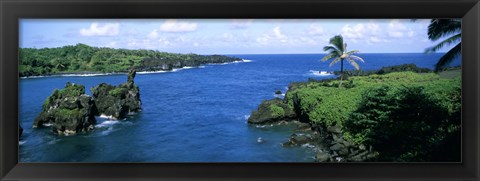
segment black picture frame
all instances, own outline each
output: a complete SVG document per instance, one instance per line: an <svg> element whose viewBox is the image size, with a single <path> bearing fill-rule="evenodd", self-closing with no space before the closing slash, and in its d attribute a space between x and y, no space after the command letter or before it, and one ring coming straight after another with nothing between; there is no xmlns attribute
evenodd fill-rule
<svg viewBox="0 0 480 181"><path fill-rule="evenodd" d="M162 0L158 1L148 0L137 1L131 0L116 1L100 0L37 0L0 0L0 48L0 174L0 180L472 180L478 180L480 171L479 117L480 55L480 4L478 0L323 0L302 0L298 1L264 0ZM462 163L457 163L18 163L18 32L19 18L356 18L462 18L462 24Z"/></svg>

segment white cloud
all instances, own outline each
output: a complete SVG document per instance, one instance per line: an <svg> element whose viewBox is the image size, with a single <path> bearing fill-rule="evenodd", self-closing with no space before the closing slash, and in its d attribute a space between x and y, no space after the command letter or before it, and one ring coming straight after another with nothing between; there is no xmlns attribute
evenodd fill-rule
<svg viewBox="0 0 480 181"><path fill-rule="evenodd" d="M120 26L120 24L118 23L107 23L102 26L97 23L92 23L89 28L83 28L79 31L82 36L114 36L119 34Z"/></svg>
<svg viewBox="0 0 480 181"><path fill-rule="evenodd" d="M167 20L161 25L159 30L163 32L175 33L186 32L191 32L196 30L197 28L197 24L195 23L183 22L175 20Z"/></svg>
<svg viewBox="0 0 480 181"><path fill-rule="evenodd" d="M411 28L407 28L400 20L396 19L393 20L392 19L388 25L388 34L390 37L397 38L401 38L405 36L405 35L409 37L413 37L414 33L412 29Z"/></svg>
<svg viewBox="0 0 480 181"><path fill-rule="evenodd" d="M148 38L153 39L157 38L158 36L158 30L154 30L150 32L147 36Z"/></svg>
<svg viewBox="0 0 480 181"><path fill-rule="evenodd" d="M375 23L371 22L370 23L362 24L364 23L357 24L354 26L348 24L343 27L342 26L341 33L342 35L347 38L354 39L359 40L357 39L367 38L371 36L376 36L381 33L381 29L379 25Z"/></svg>
<svg viewBox="0 0 480 181"><path fill-rule="evenodd" d="M269 32L264 34L256 39L257 42L264 45L274 42L286 43L288 39L288 37L284 34L282 32L280 27L278 26L276 27L275 27L270 31Z"/></svg>
<svg viewBox="0 0 480 181"><path fill-rule="evenodd" d="M307 31L307 34L310 35L316 36L317 35L323 35L325 34L325 30L324 29L321 25L317 24L311 24Z"/></svg>
<svg viewBox="0 0 480 181"><path fill-rule="evenodd" d="M352 25L348 24L342 27L341 31L341 35L349 41L351 41L354 43L366 43L370 45L374 44L375 43L387 42L389 41L385 38L386 36L384 31L383 33L381 26L378 24L374 22L371 22L367 23L361 23L354 25Z"/></svg>
<svg viewBox="0 0 480 181"><path fill-rule="evenodd" d="M366 29L364 25L362 24L358 24L354 26L349 25L351 24L346 24L341 30L341 33L344 37L352 39L358 39L363 38L365 33L366 33Z"/></svg>
<svg viewBox="0 0 480 181"><path fill-rule="evenodd" d="M273 29L273 34L276 39L285 40L287 37L281 32L280 27L279 28L278 26Z"/></svg>

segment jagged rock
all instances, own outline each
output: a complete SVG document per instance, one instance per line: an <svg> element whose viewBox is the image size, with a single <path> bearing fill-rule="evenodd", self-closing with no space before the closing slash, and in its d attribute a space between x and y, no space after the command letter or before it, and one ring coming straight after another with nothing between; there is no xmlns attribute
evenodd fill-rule
<svg viewBox="0 0 480 181"><path fill-rule="evenodd" d="M96 106L98 110L98 114L102 114L106 116L110 116L116 119L121 119L126 118L127 114L141 111L141 104L139 87L134 84L134 79L136 74L135 70L131 70L128 74L127 82L116 86L111 85L103 83L91 89Z"/></svg>
<svg viewBox="0 0 480 181"><path fill-rule="evenodd" d="M282 99L276 98L275 99L263 101L259 106L257 110L253 111L251 115L248 120L248 123L255 124L263 124L288 120L292 120L296 117L294 112L289 108L287 104L284 103Z"/></svg>
<svg viewBox="0 0 480 181"><path fill-rule="evenodd" d="M64 135L69 135L87 131L93 129L93 125L96 121L94 116L96 112L95 104L90 96L85 94L85 88L83 85L75 84L67 82L66 87L60 90L56 90L46 99L42 108L42 112L38 115L33 124L33 128L42 127L46 125L51 125L54 132Z"/></svg>

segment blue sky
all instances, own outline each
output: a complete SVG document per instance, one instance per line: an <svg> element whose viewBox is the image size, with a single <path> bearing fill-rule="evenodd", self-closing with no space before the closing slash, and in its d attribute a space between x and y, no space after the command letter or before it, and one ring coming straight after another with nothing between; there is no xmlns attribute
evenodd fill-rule
<svg viewBox="0 0 480 181"><path fill-rule="evenodd" d="M20 48L31 48L58 47L80 43L98 47L104 47L134 49L148 49L179 53L218 54L253 54L276 53L324 53L322 47L328 45L328 41L332 36L341 34L348 45L348 50L360 50L360 53L405 53L422 52L440 41L433 42L428 39L427 34L428 19L413 21L406 19L402 20L396 19L356 19L351 20L331 19L287 19L175 19L40 19L20 19ZM442 48L442 52L448 50L451 46Z"/></svg>

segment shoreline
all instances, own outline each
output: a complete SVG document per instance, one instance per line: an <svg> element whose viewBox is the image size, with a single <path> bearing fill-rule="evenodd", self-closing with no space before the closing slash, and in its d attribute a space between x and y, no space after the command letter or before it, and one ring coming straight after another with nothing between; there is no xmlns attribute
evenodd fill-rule
<svg viewBox="0 0 480 181"><path fill-rule="evenodd" d="M117 75L121 75L129 73L127 72L110 72L108 73L100 72L84 71L82 72L77 72L59 73L43 75L18 77L20 78L18 79L33 79L37 78L56 77L83 77L98 76ZM138 74L148 74L163 73L176 72L182 70L196 68L204 68L208 65L223 65L239 63L246 63L253 62L253 60L242 59L242 61L236 61L221 63L210 63L204 64L197 66L187 66L176 68L169 70L146 71L140 71L136 73Z"/></svg>

